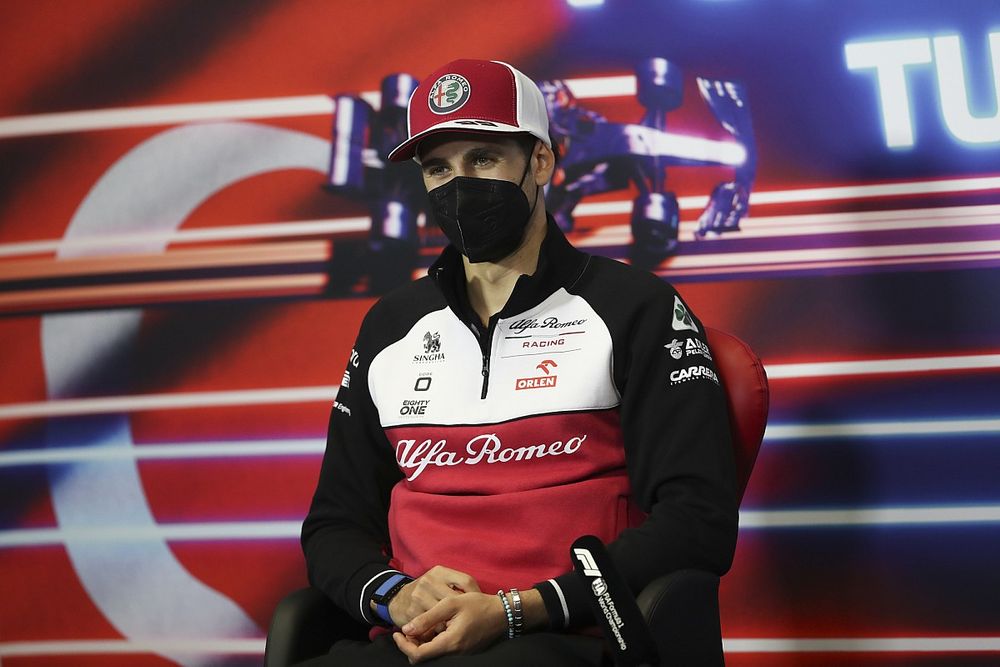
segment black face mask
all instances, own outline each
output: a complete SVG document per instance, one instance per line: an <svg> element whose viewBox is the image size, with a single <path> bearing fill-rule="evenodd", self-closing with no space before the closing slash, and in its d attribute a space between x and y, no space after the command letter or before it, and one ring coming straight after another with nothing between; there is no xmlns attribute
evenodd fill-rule
<svg viewBox="0 0 1000 667"><path fill-rule="evenodd" d="M536 188L535 204L530 205L519 183L502 180L457 176L447 183L429 192L429 211L452 244L473 263L496 261L509 255L520 246L539 195ZM523 183L530 164L530 158L521 179Z"/></svg>

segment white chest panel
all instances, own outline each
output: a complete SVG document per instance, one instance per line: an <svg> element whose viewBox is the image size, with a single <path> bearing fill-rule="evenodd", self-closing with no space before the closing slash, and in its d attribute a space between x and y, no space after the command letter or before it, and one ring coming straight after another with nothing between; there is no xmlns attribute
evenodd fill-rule
<svg viewBox="0 0 1000 667"><path fill-rule="evenodd" d="M477 424L496 423L530 415L579 410L605 409L618 405L620 399L613 381L611 336L605 324L585 300L560 289L532 310L498 321L492 337L487 398L481 399L483 384L483 357L477 336L447 308L427 314L412 327L405 337L381 351L372 362L369 374L369 388L383 427L417 424Z"/></svg>

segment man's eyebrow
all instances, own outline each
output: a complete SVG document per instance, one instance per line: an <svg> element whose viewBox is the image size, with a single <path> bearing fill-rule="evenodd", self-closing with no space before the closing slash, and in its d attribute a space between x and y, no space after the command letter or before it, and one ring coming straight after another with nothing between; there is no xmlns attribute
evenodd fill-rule
<svg viewBox="0 0 1000 667"><path fill-rule="evenodd" d="M464 162L469 162L481 157L503 157L505 154L502 147L489 144L482 144L471 147L462 153L460 159ZM427 168L431 166L449 166L448 160L439 156L422 158L420 163L422 168Z"/></svg>
<svg viewBox="0 0 1000 667"><path fill-rule="evenodd" d="M492 145L481 145L470 148L463 156L463 158L468 159L484 156L500 156L503 152L500 148Z"/></svg>
<svg viewBox="0 0 1000 667"><path fill-rule="evenodd" d="M447 166L447 161L440 157L432 157L421 160L421 168L425 169L429 167L443 166Z"/></svg>

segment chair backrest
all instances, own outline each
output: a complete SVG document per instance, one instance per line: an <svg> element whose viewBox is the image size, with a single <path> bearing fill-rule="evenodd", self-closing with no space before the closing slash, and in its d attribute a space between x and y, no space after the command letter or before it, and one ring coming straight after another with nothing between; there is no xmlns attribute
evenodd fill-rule
<svg viewBox="0 0 1000 667"><path fill-rule="evenodd" d="M739 498L742 499L764 435L769 407L769 391L767 377L761 361L747 344L731 334L706 327L708 343L728 399L728 409L735 452Z"/></svg>

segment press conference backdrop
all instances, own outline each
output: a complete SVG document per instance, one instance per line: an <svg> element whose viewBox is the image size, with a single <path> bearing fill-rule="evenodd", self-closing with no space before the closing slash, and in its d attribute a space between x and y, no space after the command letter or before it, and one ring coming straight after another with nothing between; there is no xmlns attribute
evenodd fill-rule
<svg viewBox="0 0 1000 667"><path fill-rule="evenodd" d="M215 1L5 2L0 9L0 369L0 661L1 665L259 665L271 610L283 594L306 583L297 534L317 477L327 423L361 317L381 292L424 271L441 247L442 235L423 219L414 164L388 169L382 158L400 131L400 104L421 76L456 56L512 62L543 85L567 159L548 199L574 244L591 252L637 262L676 284L703 321L746 339L763 358L772 385L771 422L743 504L735 564L721 584L724 645L730 665L1000 665L1000 64L1000 6L995 2L758 0L431 2Z"/></svg>

